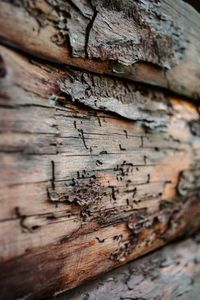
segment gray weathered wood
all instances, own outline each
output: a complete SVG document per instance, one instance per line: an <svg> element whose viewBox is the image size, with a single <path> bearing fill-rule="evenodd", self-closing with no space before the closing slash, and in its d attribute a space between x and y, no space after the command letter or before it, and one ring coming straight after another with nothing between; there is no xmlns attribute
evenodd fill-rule
<svg viewBox="0 0 200 300"><path fill-rule="evenodd" d="M181 0L170 0L152 1L146 0L106 1L84 0L80 1L46 0L38 0L34 1L26 0L18 0L12 1L0 0L0 34L1 40L27 51L51 60L75 66L99 73L107 73L136 81L140 81L159 86L196 99L200 98L200 16L196 9L198 4L193 6Z"/></svg>

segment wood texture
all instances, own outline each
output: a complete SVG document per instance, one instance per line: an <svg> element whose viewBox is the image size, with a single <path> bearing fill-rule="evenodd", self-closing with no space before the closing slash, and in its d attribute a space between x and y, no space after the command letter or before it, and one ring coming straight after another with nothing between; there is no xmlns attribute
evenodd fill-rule
<svg viewBox="0 0 200 300"><path fill-rule="evenodd" d="M53 294L73 287L88 279L159 247L180 236L196 231L200 225L200 172L200 151L199 106L182 99L172 97L138 84L108 77L75 70L70 68L52 65L25 57L1 46L0 81L0 144L0 186L1 190L0 231L1 265L0 286L3 299L21 298L33 299Z"/></svg>
<svg viewBox="0 0 200 300"><path fill-rule="evenodd" d="M69 1L57 0L16 0L12 1L6 0L0 0L0 34L1 40L34 54L47 59L79 67L97 73L106 73L136 81L144 82L168 89L195 99L200 99L200 20L198 1L187 1L189 4L181 0L171 0L151 1L147 0L105 1L73 0Z"/></svg>
<svg viewBox="0 0 200 300"><path fill-rule="evenodd" d="M71 291L58 296L53 299L57 300L113 300L132 300L141 299L150 300L154 299L159 300L198 300L200 293L200 249L199 238L197 235L194 239L190 239L173 244L153 253L108 273L95 280L81 286Z"/></svg>

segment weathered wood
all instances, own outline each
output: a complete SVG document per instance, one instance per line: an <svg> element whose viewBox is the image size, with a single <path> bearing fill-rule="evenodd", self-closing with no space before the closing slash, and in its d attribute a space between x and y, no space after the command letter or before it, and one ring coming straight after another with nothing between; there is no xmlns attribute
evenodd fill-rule
<svg viewBox="0 0 200 300"><path fill-rule="evenodd" d="M154 91L146 87L103 76L78 71L65 67L61 68L24 57L1 46L0 111L0 200L1 204L0 217L0 233L1 263L0 288L3 299L10 299L22 297L33 299L71 288L88 279L161 246L178 237L195 231L200 225L199 176L200 156L199 107L189 102ZM121 118L111 112L126 116Z"/></svg>
<svg viewBox="0 0 200 300"><path fill-rule="evenodd" d="M199 238L197 235L196 239L190 239L171 245L126 265L104 275L97 279L72 290L64 294L59 295L53 299L58 300L93 300L97 299L116 300L132 300L141 299L150 300L154 299L161 300L173 300L177 299L182 300L195 300L199 299L200 291L200 249Z"/></svg>
<svg viewBox="0 0 200 300"><path fill-rule="evenodd" d="M200 98L200 16L197 10L199 6L198 1L189 1L194 7L181 0L170 0L152 1L146 0L106 1L73 0L69 1L57 0L16 0L12 1L6 0L0 0L0 35L1 39L24 50L57 62L64 63L99 73L107 73L136 81L140 81L166 88L176 92L196 99Z"/></svg>

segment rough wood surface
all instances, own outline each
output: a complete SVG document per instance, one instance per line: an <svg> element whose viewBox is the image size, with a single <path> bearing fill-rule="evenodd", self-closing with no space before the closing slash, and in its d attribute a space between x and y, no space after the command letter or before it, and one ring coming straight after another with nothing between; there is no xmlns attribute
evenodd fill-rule
<svg viewBox="0 0 200 300"><path fill-rule="evenodd" d="M199 107L182 99L172 97L146 87L100 75L95 75L63 67L46 64L23 56L1 46L0 81L0 204L0 245L1 261L0 286L2 298L6 300L16 298L34 299L72 288L84 281L163 245L180 236L191 233L200 227L200 172L200 148ZM120 117L117 113L127 118Z"/></svg>
<svg viewBox="0 0 200 300"><path fill-rule="evenodd" d="M172 0L151 1L147 0L106 1L72 0L68 1L60 0L16 0L12 1L6 0L0 0L0 37L2 41L7 42L24 50L54 61L80 67L87 70L99 73L107 73L136 81L140 81L159 86L196 99L200 99L200 18L198 1L192 1Z"/></svg>
<svg viewBox="0 0 200 300"><path fill-rule="evenodd" d="M190 239L173 244L135 261L106 274L97 279L72 290L64 294L54 297L54 300L138 300L150 300L154 299L159 300L198 300L200 296L200 240L197 235L194 239Z"/></svg>

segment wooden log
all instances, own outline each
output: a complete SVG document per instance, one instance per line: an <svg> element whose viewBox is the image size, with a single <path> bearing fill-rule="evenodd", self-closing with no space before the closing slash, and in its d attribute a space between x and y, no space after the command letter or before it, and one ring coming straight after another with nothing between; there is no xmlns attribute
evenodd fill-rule
<svg viewBox="0 0 200 300"><path fill-rule="evenodd" d="M95 299L120 300L130 300L141 299L150 300L154 299L161 300L174 300L172 299L186 300L190 299L195 300L199 299L200 263L200 249L199 238L197 235L194 239L190 239L173 244L126 265L108 273L95 280L81 286L63 294L59 295L54 298L56 300L61 300L65 299L70 300L91 300Z"/></svg>
<svg viewBox="0 0 200 300"><path fill-rule="evenodd" d="M88 279L157 248L182 235L190 234L200 227L200 203L199 199L200 175L200 151L199 106L182 99L176 98L140 85L100 75L96 75L64 67L59 67L25 57L1 46L0 81L0 190L0 233L1 263L0 286L3 299L10 299L24 297L31 299L47 296L73 287Z"/></svg>
<svg viewBox="0 0 200 300"><path fill-rule="evenodd" d="M12 1L6 0L0 0L0 34L1 40L28 52L50 60L82 68L93 72L110 74L121 77L162 87L196 99L200 99L200 66L199 62L200 52L200 24L199 5L197 0L186 1L180 0L171 0L151 1L147 0L105 1L73 0L69 1L59 0L16 0Z"/></svg>

